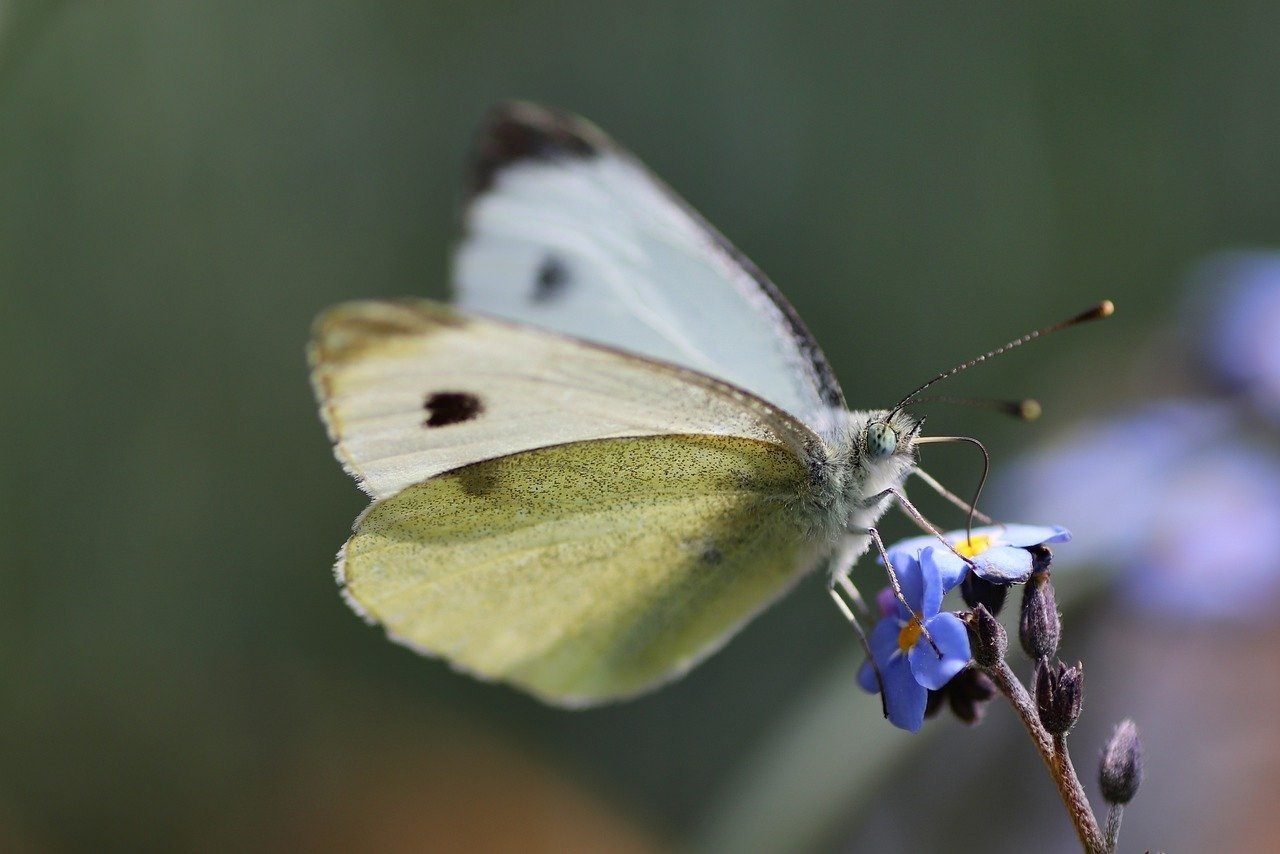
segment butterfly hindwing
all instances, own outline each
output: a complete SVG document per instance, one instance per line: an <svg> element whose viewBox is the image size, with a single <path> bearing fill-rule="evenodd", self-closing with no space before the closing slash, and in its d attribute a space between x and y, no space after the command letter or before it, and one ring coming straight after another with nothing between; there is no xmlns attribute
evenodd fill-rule
<svg viewBox="0 0 1280 854"><path fill-rule="evenodd" d="M350 600L398 641L485 678L510 682L555 704L582 705L633 695L679 675L726 640L733 630L781 593L816 559L805 512L806 470L794 455L778 445L751 439L706 435L608 439L537 449L474 464L423 481L371 506L346 546L337 572Z"/></svg>
<svg viewBox="0 0 1280 854"><path fill-rule="evenodd" d="M568 114L522 102L500 106L490 116L476 142L471 199L465 214L465 233L455 259L454 282L457 302L464 307L527 322L678 364L723 379L758 395L810 425L821 424L830 407L844 408L844 399L825 356L790 304L762 272L640 163L591 124Z"/></svg>

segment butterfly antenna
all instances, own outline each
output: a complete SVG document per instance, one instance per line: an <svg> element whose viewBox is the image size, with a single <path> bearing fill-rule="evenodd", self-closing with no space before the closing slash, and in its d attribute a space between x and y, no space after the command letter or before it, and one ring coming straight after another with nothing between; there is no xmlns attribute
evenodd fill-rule
<svg viewBox="0 0 1280 854"><path fill-rule="evenodd" d="M1028 333L1003 345L938 374L909 393L891 410L890 417L912 402L924 391L936 383L949 378L980 363L1041 337L1083 323L1107 317L1114 313L1114 304L1109 300L1104 300L1088 310L1068 319Z"/></svg>
<svg viewBox="0 0 1280 854"><path fill-rule="evenodd" d="M972 500L969 504L966 528L966 542L972 541L972 534L973 520L979 500L988 477L991 462L990 455L984 444L976 438L963 436L935 436L933 437L923 437L915 439L913 444L954 443L965 443L970 444L978 448L983 456L984 464L983 470Z"/></svg>
<svg viewBox="0 0 1280 854"><path fill-rule="evenodd" d="M968 406L996 411L1022 421L1030 422L1038 419L1042 413L1042 407L1037 400L1030 398L1015 400L958 397L941 395L933 395L925 397L918 397L911 401L915 404L935 403L933 402Z"/></svg>

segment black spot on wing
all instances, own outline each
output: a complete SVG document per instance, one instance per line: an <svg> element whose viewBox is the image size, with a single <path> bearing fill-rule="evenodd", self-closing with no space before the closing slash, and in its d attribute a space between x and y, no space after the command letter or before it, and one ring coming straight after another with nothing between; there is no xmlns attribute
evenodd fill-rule
<svg viewBox="0 0 1280 854"><path fill-rule="evenodd" d="M713 566L721 564L724 559L723 553L719 548L714 545L707 545L699 555L699 560L704 564Z"/></svg>
<svg viewBox="0 0 1280 854"><path fill-rule="evenodd" d="M609 143L602 133L584 120L568 112L523 102L500 104L491 111L479 129L473 148L470 184L470 194L476 195L490 188L497 173L507 166L522 160L551 160L595 157Z"/></svg>
<svg viewBox="0 0 1280 854"><path fill-rule="evenodd" d="M571 278L569 269L560 259L553 255L549 255L543 262L539 268L534 283L532 301L536 303L545 303L562 296L570 284Z"/></svg>
<svg viewBox="0 0 1280 854"><path fill-rule="evenodd" d="M444 391L431 393L427 396L424 407L429 415L423 425L429 428L446 426L471 420L477 417L484 410L481 401L476 395L465 392Z"/></svg>

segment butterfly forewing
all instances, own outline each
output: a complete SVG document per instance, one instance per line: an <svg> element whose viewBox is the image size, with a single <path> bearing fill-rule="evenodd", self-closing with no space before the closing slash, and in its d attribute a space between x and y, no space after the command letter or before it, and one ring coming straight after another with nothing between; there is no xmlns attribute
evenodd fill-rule
<svg viewBox="0 0 1280 854"><path fill-rule="evenodd" d="M568 114L518 102L493 111L477 140L472 195L465 217L465 234L455 259L454 283L458 304L490 314L528 322L691 368L741 386L811 425L822 423L830 407L844 408L843 396L824 355L794 310L765 276L720 234L636 160L589 123Z"/></svg>
<svg viewBox="0 0 1280 854"><path fill-rule="evenodd" d="M332 308L317 320L311 351L314 384L338 458L374 498L384 498L447 470L533 448L608 437L689 434L736 436L779 444L798 457L817 441L811 432L784 412L741 390L694 372L518 324L471 316L427 300L355 302Z"/></svg>

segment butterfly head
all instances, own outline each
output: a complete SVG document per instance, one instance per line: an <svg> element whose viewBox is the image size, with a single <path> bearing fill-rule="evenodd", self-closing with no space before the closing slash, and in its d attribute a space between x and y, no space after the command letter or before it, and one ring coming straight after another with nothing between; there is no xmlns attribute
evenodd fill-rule
<svg viewBox="0 0 1280 854"><path fill-rule="evenodd" d="M895 451L897 446L897 434L887 422L879 422L868 425L863 438L863 450L870 459L881 459L887 457Z"/></svg>
<svg viewBox="0 0 1280 854"><path fill-rule="evenodd" d="M835 501L843 500L845 504L837 504L837 514L845 523L843 527L864 528L873 524L883 510L883 500L867 505L867 498L889 489L900 489L916 463L916 443L922 423L905 411L881 410L846 411L844 428L836 446L838 450L833 459L840 475L832 480L837 483Z"/></svg>
<svg viewBox="0 0 1280 854"><path fill-rule="evenodd" d="M858 450L863 459L871 463L889 460L897 457L909 459L914 453L913 442L920 430L922 422L917 420L902 410L891 411L882 410L869 413L868 418L856 441Z"/></svg>

